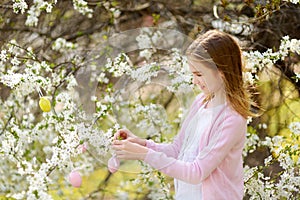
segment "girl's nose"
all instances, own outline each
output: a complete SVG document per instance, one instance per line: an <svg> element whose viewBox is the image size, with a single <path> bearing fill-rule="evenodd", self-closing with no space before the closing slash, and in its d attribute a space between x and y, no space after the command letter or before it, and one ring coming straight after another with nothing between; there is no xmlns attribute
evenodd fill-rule
<svg viewBox="0 0 300 200"><path fill-rule="evenodd" d="M197 83L198 85L200 81L199 80L197 77L198 76L193 76L193 78L192 83L196 85Z"/></svg>
<svg viewBox="0 0 300 200"><path fill-rule="evenodd" d="M192 82L195 86L197 84L197 80L194 78L193 78Z"/></svg>

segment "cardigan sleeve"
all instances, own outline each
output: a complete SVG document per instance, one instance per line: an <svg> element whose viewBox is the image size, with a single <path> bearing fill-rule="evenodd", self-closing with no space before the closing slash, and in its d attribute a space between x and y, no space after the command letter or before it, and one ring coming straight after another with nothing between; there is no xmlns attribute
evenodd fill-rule
<svg viewBox="0 0 300 200"><path fill-rule="evenodd" d="M157 152L161 152L165 154L166 156L170 157L177 158L178 155L182 144L182 142L184 138L184 135L181 131L175 138L173 142L169 144L158 144L151 140L147 140L146 145L148 148Z"/></svg>
<svg viewBox="0 0 300 200"><path fill-rule="evenodd" d="M203 148L193 162L186 162L170 157L163 152L159 152L149 149L144 161L149 164L153 167L171 177L193 184L197 184L201 182L207 178L222 162L231 151L237 151L236 146L239 146L239 152L241 147L243 149L244 138L246 130L246 121L241 115L235 114L227 117L221 122L217 124L217 129L213 130L215 132L207 146ZM234 166L227 168L230 169L235 169ZM238 155L237 153L232 155Z"/></svg>
<svg viewBox="0 0 300 200"><path fill-rule="evenodd" d="M177 158L179 153L185 136L184 131L186 126L190 119L193 115L195 110L197 110L201 104L201 100L203 100L204 96L203 94L202 94L197 95L197 96L192 104L186 119L185 120L182 125L182 127L179 133L174 139L172 143L168 144L164 143L160 144L156 143L152 140L147 140L146 143L146 147L155 151L164 153L166 156L170 157Z"/></svg>

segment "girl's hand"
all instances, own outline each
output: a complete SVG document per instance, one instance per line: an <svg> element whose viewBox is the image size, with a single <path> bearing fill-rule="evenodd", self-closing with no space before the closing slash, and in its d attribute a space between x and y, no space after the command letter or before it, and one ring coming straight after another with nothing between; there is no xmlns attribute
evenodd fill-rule
<svg viewBox="0 0 300 200"><path fill-rule="evenodd" d="M121 160L144 160L146 155L148 151L148 148L145 147L136 143L132 142L128 140L115 140L112 147L115 151L116 157Z"/></svg>
<svg viewBox="0 0 300 200"><path fill-rule="evenodd" d="M114 140L125 140L125 139L133 143L136 143L143 146L146 146L146 139L142 139L133 134L132 132L126 129L121 129L117 131L114 136Z"/></svg>

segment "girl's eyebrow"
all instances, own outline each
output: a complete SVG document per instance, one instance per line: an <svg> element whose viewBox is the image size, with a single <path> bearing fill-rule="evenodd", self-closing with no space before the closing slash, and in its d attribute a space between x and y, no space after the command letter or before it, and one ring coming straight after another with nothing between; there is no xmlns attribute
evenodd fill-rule
<svg viewBox="0 0 300 200"><path fill-rule="evenodd" d="M202 72L197 71L195 71L191 73L195 74L202 74Z"/></svg>

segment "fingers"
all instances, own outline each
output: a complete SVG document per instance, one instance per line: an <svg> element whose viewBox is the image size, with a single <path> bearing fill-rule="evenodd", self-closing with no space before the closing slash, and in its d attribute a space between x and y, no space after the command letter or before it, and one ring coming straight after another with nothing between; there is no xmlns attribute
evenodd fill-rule
<svg viewBox="0 0 300 200"><path fill-rule="evenodd" d="M126 149L131 147L135 145L136 145L136 144L128 140L114 140L112 143L112 148L115 149Z"/></svg>
<svg viewBox="0 0 300 200"><path fill-rule="evenodd" d="M124 142L125 141L119 140L115 140L111 143L114 145L122 145Z"/></svg>
<svg viewBox="0 0 300 200"><path fill-rule="evenodd" d="M116 140L113 142L112 149L116 151L114 152L120 151L129 152L133 152L134 150L133 146L136 144L129 142L131 141L123 140Z"/></svg>
<svg viewBox="0 0 300 200"><path fill-rule="evenodd" d="M137 153L131 152L124 150L116 150L115 153L116 158L120 160L137 160L141 159L143 155L141 153Z"/></svg>
<svg viewBox="0 0 300 200"><path fill-rule="evenodd" d="M133 135L130 131L123 129L119 129L115 135L115 137L119 137L117 136L124 130L129 132L130 135L129 136L124 140L115 139L112 143L112 148L117 158L121 160L142 160L145 156L148 151L145 147L138 143L138 138L132 137L130 137L131 134L132 136Z"/></svg>
<svg viewBox="0 0 300 200"><path fill-rule="evenodd" d="M129 138L126 140L133 143L137 143L137 139L135 138L130 137L131 138Z"/></svg>
<svg viewBox="0 0 300 200"><path fill-rule="evenodd" d="M123 158L126 154L126 152L122 150L116 150L115 152L115 156L118 158Z"/></svg>
<svg viewBox="0 0 300 200"><path fill-rule="evenodd" d="M123 143L128 143L125 141L115 140L113 143L112 149L114 150L114 153L116 157L120 160L130 160L130 154L133 153L127 150L126 149L126 145Z"/></svg>
<svg viewBox="0 0 300 200"><path fill-rule="evenodd" d="M129 148L130 150L130 146L134 145L133 143L127 140L114 140L112 144L112 149L117 150L125 150Z"/></svg>
<svg viewBox="0 0 300 200"><path fill-rule="evenodd" d="M116 151L119 150L123 150L124 148L124 146L123 141L116 140L114 141L113 142L112 149Z"/></svg>

